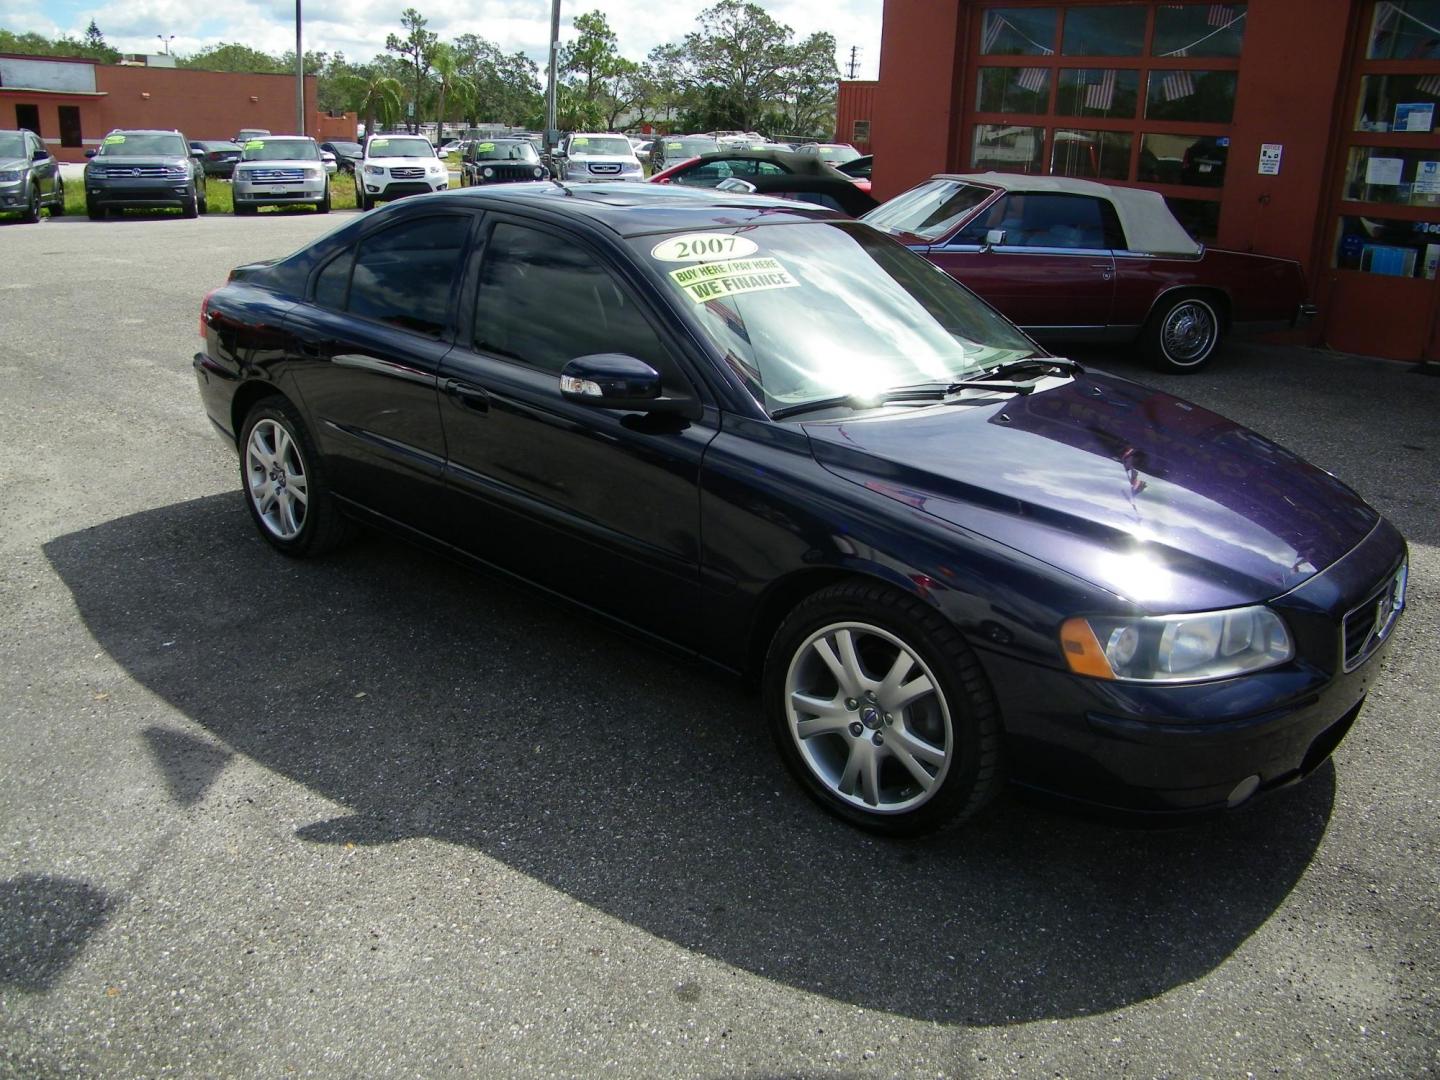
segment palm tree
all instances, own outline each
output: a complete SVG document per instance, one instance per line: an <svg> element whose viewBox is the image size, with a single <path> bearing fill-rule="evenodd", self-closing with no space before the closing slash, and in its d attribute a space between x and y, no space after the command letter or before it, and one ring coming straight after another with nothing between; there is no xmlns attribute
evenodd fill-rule
<svg viewBox="0 0 1440 1080"><path fill-rule="evenodd" d="M352 78L347 87L347 93L357 113L364 116L366 136L374 133L377 113L385 124L392 123L401 112L404 88L397 79L368 69L360 75Z"/></svg>
<svg viewBox="0 0 1440 1080"><path fill-rule="evenodd" d="M443 127L446 117L447 96L457 100L463 106L475 96L470 80L460 73L459 60L453 48L444 42L436 46L431 64L438 89L436 142L443 142Z"/></svg>

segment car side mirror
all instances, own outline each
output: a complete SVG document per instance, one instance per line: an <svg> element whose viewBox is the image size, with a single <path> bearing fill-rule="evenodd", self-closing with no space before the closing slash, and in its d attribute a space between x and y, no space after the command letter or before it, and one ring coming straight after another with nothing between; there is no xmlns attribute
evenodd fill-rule
<svg viewBox="0 0 1440 1080"><path fill-rule="evenodd" d="M37 161L45 160L50 156L48 151L43 148L37 148L33 153L32 160Z"/></svg>
<svg viewBox="0 0 1440 1080"><path fill-rule="evenodd" d="M736 177L729 177L716 184L716 191L753 194L757 191L756 184Z"/></svg>
<svg viewBox="0 0 1440 1080"><path fill-rule="evenodd" d="M190 157L203 160L205 156L203 151L195 149L190 149Z"/></svg>
<svg viewBox="0 0 1440 1080"><path fill-rule="evenodd" d="M559 378L562 397L576 403L617 410L647 412L686 412L694 404L687 398L666 398L662 396L662 380L660 374L646 362L626 354L605 353L586 355L573 359L564 366Z"/></svg>
<svg viewBox="0 0 1440 1080"><path fill-rule="evenodd" d="M321 160L328 163L335 163L337 159L334 153L327 151L322 151L321 156Z"/></svg>
<svg viewBox="0 0 1440 1080"><path fill-rule="evenodd" d="M986 232L983 248L986 250L996 246L1005 245L1007 234L1005 229L991 229Z"/></svg>
<svg viewBox="0 0 1440 1080"><path fill-rule="evenodd" d="M96 151L93 149L86 149L84 152L84 157L88 159L96 156Z"/></svg>

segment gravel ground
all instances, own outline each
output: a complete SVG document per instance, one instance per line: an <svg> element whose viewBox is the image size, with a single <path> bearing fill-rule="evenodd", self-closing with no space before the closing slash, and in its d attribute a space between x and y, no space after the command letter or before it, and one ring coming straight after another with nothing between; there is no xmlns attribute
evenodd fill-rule
<svg viewBox="0 0 1440 1080"><path fill-rule="evenodd" d="M889 843L849 830L813 808L783 776L745 690L538 598L385 539L370 538L329 561L295 566L256 538L238 493L236 464L202 416L190 367L200 298L232 265L288 251L345 218L333 215L0 226L0 496L0 1074L20 1076L321 1076L1068 1077L1421 1076L1439 1072L1437 837L1437 583L1440 579L1440 382L1397 365L1306 350L1237 345L1212 371L1184 379L1154 379L1126 357L1102 361L1248 423L1343 477L1400 526L1412 544L1412 602L1365 713L1329 765L1310 780L1225 819L1174 831L1143 831L1078 819L1009 799L976 827L925 842Z"/></svg>

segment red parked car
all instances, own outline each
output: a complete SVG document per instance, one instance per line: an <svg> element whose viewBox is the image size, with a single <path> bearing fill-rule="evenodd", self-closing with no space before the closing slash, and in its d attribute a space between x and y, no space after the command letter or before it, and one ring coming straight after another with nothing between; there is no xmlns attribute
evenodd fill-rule
<svg viewBox="0 0 1440 1080"><path fill-rule="evenodd" d="M1170 372L1196 371L1213 357L1224 335L1234 329L1276 329L1314 316L1301 267L1293 260L1208 248L1185 233L1158 193L1068 178L988 173L936 176L866 214L863 220L901 240L978 294L1039 341L1137 342L1156 368Z"/></svg>

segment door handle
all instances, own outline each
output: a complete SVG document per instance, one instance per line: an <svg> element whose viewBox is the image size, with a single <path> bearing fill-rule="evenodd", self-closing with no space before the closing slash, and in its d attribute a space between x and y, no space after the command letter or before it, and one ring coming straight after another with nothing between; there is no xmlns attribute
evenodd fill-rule
<svg viewBox="0 0 1440 1080"><path fill-rule="evenodd" d="M1113 276L1114 270L1113 264L1109 263L1091 263L1091 267L1103 270L1103 279L1108 280Z"/></svg>
<svg viewBox="0 0 1440 1080"><path fill-rule="evenodd" d="M442 388L445 394L458 401L461 405L480 412L488 412L490 400L488 393L483 389L477 386L453 379L448 379L443 384Z"/></svg>

